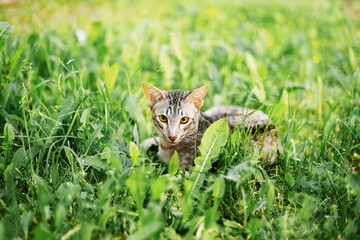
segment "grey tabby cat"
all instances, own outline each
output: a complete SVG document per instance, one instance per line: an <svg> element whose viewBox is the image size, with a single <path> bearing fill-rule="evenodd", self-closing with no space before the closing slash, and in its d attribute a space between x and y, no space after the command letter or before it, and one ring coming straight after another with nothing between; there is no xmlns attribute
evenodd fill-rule
<svg viewBox="0 0 360 240"><path fill-rule="evenodd" d="M254 135L252 139L253 145L255 149L261 149L262 156L261 161L266 161L273 163L276 158L276 153L281 147L274 125L263 112L239 107L230 106L214 107L203 113L200 110L209 86L208 84L195 90L189 91L176 90L166 91L161 90L147 83L141 83L152 111L152 120L160 135L156 140L159 144L158 154L164 162L168 163L176 150L179 157L179 164L187 169L192 165L195 157L201 154L197 148L200 145L202 137L206 129L214 122L222 118L227 118L232 132L236 124L242 124L246 129L250 129ZM148 139L142 144L146 148L155 143L153 139Z"/></svg>

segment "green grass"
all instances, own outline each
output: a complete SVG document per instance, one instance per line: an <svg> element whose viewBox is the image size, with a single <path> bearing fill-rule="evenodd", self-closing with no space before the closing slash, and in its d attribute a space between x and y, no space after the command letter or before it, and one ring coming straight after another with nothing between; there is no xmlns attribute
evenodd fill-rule
<svg viewBox="0 0 360 240"><path fill-rule="evenodd" d="M360 49L359 40L341 1L330 0L316 1L197 1L193 3L186 1L111 1L104 3L94 0L85 5L80 1L37 2L32 4L3 7L0 11L0 20L15 26L12 35L9 27L0 38L0 239L62 239L122 239L129 236L133 239L221 238L282 239L304 238L353 239L360 237ZM189 189L189 182L179 173L172 176L175 170L158 161L152 153L139 152L132 142L138 144L155 133L147 103L140 84L143 80L163 89L193 89L209 83L211 87L205 99L203 110L216 105L234 105L260 109L269 115L279 130L284 150L278 162L272 167L261 166L254 161L258 153L245 152L236 140L243 135L232 135L194 195Z"/></svg>

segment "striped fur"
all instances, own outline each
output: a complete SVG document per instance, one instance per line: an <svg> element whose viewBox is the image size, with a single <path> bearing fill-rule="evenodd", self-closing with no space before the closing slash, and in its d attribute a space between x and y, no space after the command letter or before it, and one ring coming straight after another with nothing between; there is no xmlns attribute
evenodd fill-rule
<svg viewBox="0 0 360 240"><path fill-rule="evenodd" d="M143 83L143 87L151 107L153 123L159 133L159 149L158 153L161 159L165 162L169 162L174 152L178 152L180 165L184 166L187 168L192 165L195 157L200 154L197 148L201 142L202 137L206 129L214 122L222 118L228 118L228 122L231 130L232 131L236 125L241 124L247 129L251 129L254 133L254 148L260 149L259 142L266 144L261 147L263 153L272 152L271 156L265 154L267 160L271 163L275 161L276 155L273 150L281 148L281 146L273 124L263 112L239 107L228 106L212 108L203 113L199 110L207 90L207 86L191 91L178 91L180 90L164 91L160 90L148 84ZM186 124L180 123L180 119L184 117L190 118ZM166 116L168 122L162 122L159 117L161 115ZM263 134L266 130L267 134Z"/></svg>

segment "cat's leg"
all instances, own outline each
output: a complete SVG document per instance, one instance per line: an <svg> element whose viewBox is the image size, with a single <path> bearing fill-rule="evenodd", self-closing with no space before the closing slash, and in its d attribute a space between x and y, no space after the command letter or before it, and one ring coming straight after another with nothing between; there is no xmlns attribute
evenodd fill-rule
<svg viewBox="0 0 360 240"><path fill-rule="evenodd" d="M144 140L140 145L140 147L146 150L147 150L153 145L158 146L160 141L160 138L158 137L152 137L154 138L149 138Z"/></svg>
<svg viewBox="0 0 360 240"><path fill-rule="evenodd" d="M160 139L160 142L158 154L161 159L163 162L168 163L173 155L175 151L175 147L170 145L169 145L165 142Z"/></svg>
<svg viewBox="0 0 360 240"><path fill-rule="evenodd" d="M193 165L195 157L195 150L196 148L195 143L192 142L184 143L181 145L177 146L176 150L177 150L179 158L179 165L185 167L187 170ZM198 152L198 156L199 154L201 152Z"/></svg>
<svg viewBox="0 0 360 240"><path fill-rule="evenodd" d="M163 162L168 163L174 153L175 149L174 147L169 145L165 142L162 142L160 138L161 137L152 137L154 138L149 138L145 140L141 143L140 147L146 151L147 151L154 146L157 147L157 154L158 156Z"/></svg>

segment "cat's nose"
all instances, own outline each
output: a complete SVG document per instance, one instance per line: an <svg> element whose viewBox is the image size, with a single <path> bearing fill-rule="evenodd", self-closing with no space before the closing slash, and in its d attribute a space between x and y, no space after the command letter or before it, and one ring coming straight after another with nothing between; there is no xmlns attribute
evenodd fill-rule
<svg viewBox="0 0 360 240"><path fill-rule="evenodd" d="M172 141L174 141L178 138L176 137L170 137L168 138Z"/></svg>

